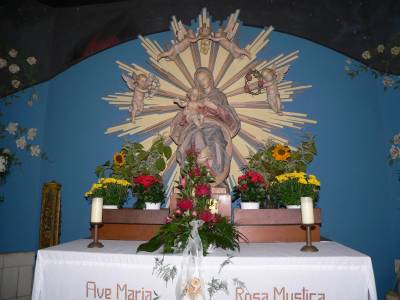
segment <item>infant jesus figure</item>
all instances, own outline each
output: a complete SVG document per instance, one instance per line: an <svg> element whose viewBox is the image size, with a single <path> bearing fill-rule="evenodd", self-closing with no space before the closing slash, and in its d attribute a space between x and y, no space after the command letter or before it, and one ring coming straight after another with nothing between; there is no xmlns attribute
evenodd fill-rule
<svg viewBox="0 0 400 300"><path fill-rule="evenodd" d="M213 110L218 110L217 106L206 98L204 99L200 99L200 94L198 89L194 88L189 90L185 101L178 98L176 98L174 102L180 107L185 109L183 111L184 119L188 124L193 123L199 128L202 126L204 118L204 108L208 107ZM179 124L182 125L184 124Z"/></svg>

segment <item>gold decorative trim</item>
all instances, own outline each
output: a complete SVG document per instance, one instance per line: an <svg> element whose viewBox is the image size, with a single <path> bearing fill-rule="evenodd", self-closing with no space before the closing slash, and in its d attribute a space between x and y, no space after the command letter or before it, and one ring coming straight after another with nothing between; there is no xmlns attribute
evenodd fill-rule
<svg viewBox="0 0 400 300"><path fill-rule="evenodd" d="M50 247L59 244L60 236L60 224L61 192L61 184L53 181L44 184L42 188L41 205L40 229L39 238L39 249Z"/></svg>

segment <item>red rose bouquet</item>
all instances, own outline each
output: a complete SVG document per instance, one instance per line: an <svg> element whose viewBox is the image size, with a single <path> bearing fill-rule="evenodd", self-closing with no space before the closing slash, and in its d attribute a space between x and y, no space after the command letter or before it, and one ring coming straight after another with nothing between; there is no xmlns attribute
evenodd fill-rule
<svg viewBox="0 0 400 300"><path fill-rule="evenodd" d="M161 203L164 199L164 195L163 184L160 178L150 175L141 175L134 178L132 185L132 191L133 195L137 198L137 200L134 206L136 208L144 208L146 202L155 203Z"/></svg>
<svg viewBox="0 0 400 300"><path fill-rule="evenodd" d="M259 202L262 207L266 200L267 195L267 191L269 184L260 173L251 170L247 170L243 175L239 176L238 180L238 184L234 190L234 199L239 199L240 198L242 202Z"/></svg>
<svg viewBox="0 0 400 300"><path fill-rule="evenodd" d="M196 220L201 220L205 223L198 229L200 238L201 238L205 256L210 245L226 249L235 250L239 250L239 238L246 240L226 218L217 213L213 213L211 209L211 185L213 178L206 167L198 165L196 153L192 152L187 154L187 160L185 165L181 171L181 177L177 184L179 191L177 195L177 208L166 220L166 224L162 226L157 234L151 240L139 246L138 251L144 251L153 252L163 246L163 253L170 253L176 251L182 251L186 246L191 230L191 221Z"/></svg>

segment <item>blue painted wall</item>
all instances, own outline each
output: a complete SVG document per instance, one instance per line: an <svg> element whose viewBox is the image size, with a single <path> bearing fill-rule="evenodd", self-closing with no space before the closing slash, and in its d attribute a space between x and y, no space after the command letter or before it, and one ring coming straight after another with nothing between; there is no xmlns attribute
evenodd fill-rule
<svg viewBox="0 0 400 300"><path fill-rule="evenodd" d="M268 47L260 54L268 59L277 54L300 50L300 57L292 66L287 78L299 83L312 84L313 88L297 96L294 102L286 105L286 110L306 113L318 121L317 125L307 126L305 130L315 133L319 154L311 167L323 182L320 205L323 210L323 235L372 256L379 291L381 295L390 288L393 280L393 259L400 256L400 235L398 223L400 215L399 183L387 163L388 141L396 131L400 130L397 114L400 108L398 92L383 92L381 84L366 74L351 81L344 73L345 57L331 50L305 40L281 33L273 33ZM126 91L115 60L146 66L146 54L137 41L132 41L100 53L63 72L50 81L37 87L41 99L31 109L18 102L4 111L6 120L20 122L39 129L39 141L50 157L49 161L34 160L23 154L23 167L14 169L4 189L7 198L5 203L0 204L0 252L29 250L37 248L40 207L40 188L45 181L56 180L62 184L62 242L88 236L89 205L82 196L95 178L94 167L110 158L113 152L121 146L123 141L115 136L103 134L106 128L121 123L127 116L125 112L107 104L100 97L120 91ZM244 27L240 33L241 45L255 37L260 29ZM302 132L291 130L279 131L294 143L298 142ZM162 43L170 38L169 32L151 36Z"/></svg>

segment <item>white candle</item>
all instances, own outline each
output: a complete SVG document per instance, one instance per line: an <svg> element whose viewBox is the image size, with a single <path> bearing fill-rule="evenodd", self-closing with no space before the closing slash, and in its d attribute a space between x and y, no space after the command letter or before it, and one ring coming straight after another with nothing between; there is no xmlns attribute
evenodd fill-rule
<svg viewBox="0 0 400 300"><path fill-rule="evenodd" d="M91 216L91 222L94 223L101 223L102 221L102 216L103 202L103 198L102 198L97 197L92 199Z"/></svg>
<svg viewBox="0 0 400 300"><path fill-rule="evenodd" d="M313 200L311 197L301 197L301 203L302 223L305 224L313 224L315 223L314 219L314 215Z"/></svg>

